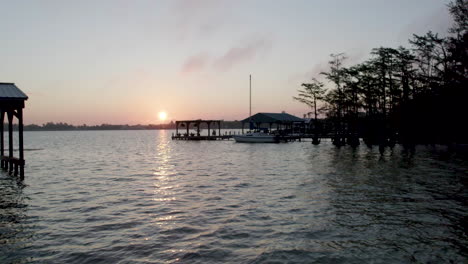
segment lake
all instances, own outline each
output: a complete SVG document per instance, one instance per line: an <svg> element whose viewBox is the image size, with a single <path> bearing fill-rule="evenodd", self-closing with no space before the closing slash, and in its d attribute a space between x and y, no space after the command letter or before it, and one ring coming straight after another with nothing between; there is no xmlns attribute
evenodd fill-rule
<svg viewBox="0 0 468 264"><path fill-rule="evenodd" d="M74 132L25 132L25 180L23 185L4 172L0 172L0 263L287 263L466 263L468 259L468 165L466 157L450 153L442 146L418 146L413 154L398 145L381 156L377 148L368 149L364 144L356 149L348 147L336 148L328 141L314 147L310 141L274 144L244 144L231 141L171 141L171 131L78 131Z"/></svg>

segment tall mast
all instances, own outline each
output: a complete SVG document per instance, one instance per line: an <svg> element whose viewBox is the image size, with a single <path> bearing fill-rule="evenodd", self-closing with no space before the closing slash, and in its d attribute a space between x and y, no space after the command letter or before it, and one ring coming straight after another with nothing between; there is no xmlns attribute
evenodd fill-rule
<svg viewBox="0 0 468 264"><path fill-rule="evenodd" d="M249 123L251 123L251 75L249 75Z"/></svg>

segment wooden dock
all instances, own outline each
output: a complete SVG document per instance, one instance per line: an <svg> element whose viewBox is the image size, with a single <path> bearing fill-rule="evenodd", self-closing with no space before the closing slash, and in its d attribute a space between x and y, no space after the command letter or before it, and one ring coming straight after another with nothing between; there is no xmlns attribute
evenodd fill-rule
<svg viewBox="0 0 468 264"><path fill-rule="evenodd" d="M231 131L224 131L224 135L222 132L221 125L223 121L221 120L207 120L198 119L194 120L188 120L176 121L176 132L172 134L172 140L185 140L190 141L213 140L230 140L234 135L242 133ZM312 139L316 136L312 134L282 134L285 132L283 130L279 130L275 138L277 142L283 142L302 141L302 139ZM331 134L323 134L319 136L320 139L327 138L331 138ZM202 136L202 126L207 129L207 133L205 132Z"/></svg>
<svg viewBox="0 0 468 264"><path fill-rule="evenodd" d="M232 135L211 136L193 135L179 134L177 135L172 135L172 140L193 140L197 141L202 140L228 140L232 138Z"/></svg>
<svg viewBox="0 0 468 264"><path fill-rule="evenodd" d="M190 140L194 141L207 140L228 140L232 139L235 134L228 134L217 136L215 136L199 135L191 133L193 134L172 134L172 140ZM276 137L278 142L284 142L301 141L304 139L311 139L315 137L312 135L301 134L303 135L277 135ZM329 135L323 135L319 137L320 139L331 138L331 136Z"/></svg>

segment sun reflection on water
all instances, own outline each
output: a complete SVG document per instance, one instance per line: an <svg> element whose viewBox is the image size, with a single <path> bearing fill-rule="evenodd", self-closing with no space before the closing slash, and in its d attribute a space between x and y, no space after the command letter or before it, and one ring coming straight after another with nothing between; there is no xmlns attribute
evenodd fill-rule
<svg viewBox="0 0 468 264"><path fill-rule="evenodd" d="M159 203L160 206L165 207L163 203L169 203L176 200L176 193L179 187L177 184L174 184L175 180L174 177L178 175L174 164L171 164L172 156L172 150L170 141L166 134L166 131L160 131L159 135L156 139L155 168L153 174L155 176L153 184L154 187L152 200ZM156 225L170 225L176 216L164 214L163 215L157 214L154 220ZM169 204L166 208L170 208Z"/></svg>

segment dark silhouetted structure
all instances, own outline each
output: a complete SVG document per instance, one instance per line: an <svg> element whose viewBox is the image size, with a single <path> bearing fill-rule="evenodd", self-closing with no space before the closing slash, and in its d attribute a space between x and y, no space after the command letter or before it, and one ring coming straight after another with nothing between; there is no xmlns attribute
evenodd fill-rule
<svg viewBox="0 0 468 264"><path fill-rule="evenodd" d="M284 113L258 113L241 121L242 125L242 132L244 132L244 123L250 123L255 124L258 129L263 124L268 124L270 131L275 123L278 130L282 128L288 129L292 129L296 125L303 125L305 122L305 120L301 118L282 112Z"/></svg>
<svg viewBox="0 0 468 264"><path fill-rule="evenodd" d="M24 158L23 137L23 109L25 106L25 101L29 98L13 83L0 83L0 101L1 131L0 143L1 147L1 168L8 171L16 176L19 174L22 181L24 178L24 168L25 162ZM13 119L15 116L18 120L18 144L19 156L18 158L13 156ZM8 155L5 155L4 150L4 123L5 113L8 121L8 134L9 142Z"/></svg>
<svg viewBox="0 0 468 264"><path fill-rule="evenodd" d="M176 134L172 136L172 139L189 140L209 140L224 139L228 139L232 137L229 135L221 135L221 126L222 120L206 120L198 119L196 120L188 120L176 121ZM209 133L205 136L201 135L201 126L206 124ZM210 133L212 124L216 124L218 131L218 135L216 135L216 129L212 129L213 133ZM186 129L186 133L183 134L179 133L179 127ZM196 133L190 133L191 124L193 129L196 129Z"/></svg>

